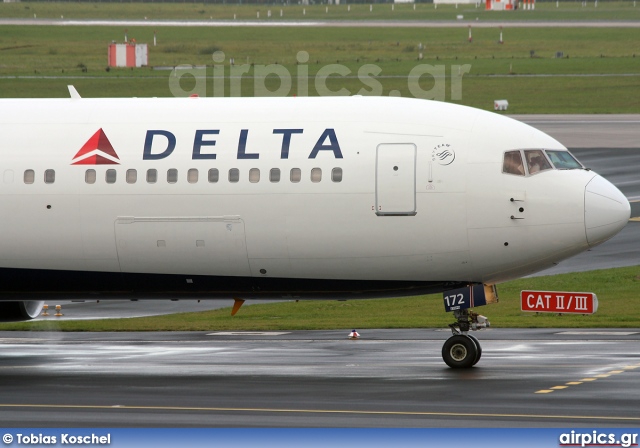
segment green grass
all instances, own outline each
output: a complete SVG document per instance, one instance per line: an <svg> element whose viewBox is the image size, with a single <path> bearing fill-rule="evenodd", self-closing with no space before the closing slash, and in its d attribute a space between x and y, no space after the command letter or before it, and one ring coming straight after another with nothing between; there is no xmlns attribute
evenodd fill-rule
<svg viewBox="0 0 640 448"><path fill-rule="evenodd" d="M142 318L84 321L56 321L53 316L46 321L0 324L0 330L25 330L96 331L194 331L243 330L250 331L391 328L444 328L453 321L452 315L444 312L441 294L395 299L336 301L305 301L250 305L242 308L235 317L230 316L230 308L211 311ZM499 285L500 303L476 309L479 313L488 315L494 327L511 328L532 328L555 327L577 328L640 327L640 266L525 279L514 281ZM565 315L524 313L520 311L519 292L524 289L586 292L590 291L598 294L599 310L593 315Z"/></svg>
<svg viewBox="0 0 640 448"><path fill-rule="evenodd" d="M467 29L447 28L427 29L405 28L224 28L158 27L158 47L150 47L151 66L207 65L204 95L212 96L213 51L222 50L227 58L234 57L237 64L281 64L293 77L293 88L284 94L297 94L296 76L301 66L295 65L298 52L307 51L310 61L305 65L311 77L328 64L344 64L354 76L363 65L372 64L380 68L382 95L397 90L404 96L410 96L407 75L419 64L445 65L447 78L444 82L445 100L490 110L494 99L509 98L511 113L632 113L640 111L640 43L635 29L605 28L504 29L505 44L497 44L498 29L475 29L473 43L467 42ZM172 95L169 86L170 72L147 68L106 70L106 46L112 40L123 40L122 27L110 27L2 26L0 30L0 97L67 97L66 84L74 84L84 97L164 97ZM337 76L326 83L331 90L345 89L351 94L367 94L367 88L357 77L345 78ZM470 65L470 70L462 80L462 100L452 99L450 87L459 65ZM242 96L261 96L269 93L254 87L253 67L242 82ZM153 29L146 27L129 28L129 37L134 37L140 42L153 42ZM420 87L427 92L435 84L429 76L421 78ZM274 92L279 87L279 79L267 78L266 88ZM186 76L181 84L186 91L196 84ZM419 44L424 45L423 60L418 62ZM309 95L318 95L311 78ZM553 57L558 50L566 56L559 59ZM230 92L227 78L226 96ZM226 64L226 77L231 72Z"/></svg>
<svg viewBox="0 0 640 448"><path fill-rule="evenodd" d="M640 109L639 99L636 93L639 89L640 77L574 78L568 86L565 79L551 78L522 78L518 77L490 78L465 77L463 81L462 100L452 102L475 107L486 110L491 110L495 99L507 98L510 102L508 113L518 114L535 113L638 113ZM136 78L128 79L106 78L99 81L92 79L73 79L49 80L45 83L38 79L0 79L0 96L12 97L14 92L21 91L29 93L22 96L41 97L68 97L67 84L74 84L83 97L108 97L131 96L141 97L168 96L168 80L162 78L140 79ZM355 78L345 80L331 80L326 84L331 90L346 89L354 95L365 86ZM405 96L410 96L406 78L380 80L384 88L385 95L392 90L398 90ZM254 92L252 81L246 79L243 83L243 96L252 96ZM212 81L208 80L207 87L208 97L213 93ZM424 82L423 90L429 90L434 84ZM267 86L273 89L277 88L276 82L268 82ZM446 100L451 101L450 91L447 83ZM296 84L293 83L292 93L296 93Z"/></svg>
<svg viewBox="0 0 640 448"><path fill-rule="evenodd" d="M507 73L510 61L515 63L515 72L544 74L569 73L640 73L640 42L637 38L638 30L625 28L516 28L503 30L504 44L498 44L499 30L491 28L475 29L473 43L467 42L467 30L463 28L440 28L426 29L404 28L292 28L285 27L259 28L234 27L230 28L157 27L158 46L152 47L154 28L137 27L128 29L128 37L149 43L149 65L154 66L174 66L180 64L213 65L212 50L222 50L228 58L234 57L237 64L270 64L276 62L294 69L298 52L305 51L309 54L310 73L325 64L337 63L360 65L367 63L387 64L385 73L405 74L416 64L420 52L428 62L462 60L473 63L472 74ZM87 76L106 76L107 46L111 41L123 41L124 33L121 27L1 26L0 31L0 75L61 75L69 72L81 74L77 67L81 63L88 67ZM149 69L137 69L133 73L153 77ZM557 51L562 51L567 59L553 59ZM536 58L529 57L533 49ZM111 77L123 71L115 70Z"/></svg>
<svg viewBox="0 0 640 448"><path fill-rule="evenodd" d="M79 19L166 20L176 19L185 20L233 20L235 14L237 20L258 20L262 21L289 20L446 20L455 20L457 15L464 15L464 20L498 20L502 22L536 20L640 20L640 7L633 7L633 1L600 1L597 8L592 0L587 7L582 7L581 2L561 0L557 8L555 2L537 2L535 11L485 11L482 5L478 8L472 5L440 5L436 8L433 3L417 3L415 11L412 4L397 4L393 6L389 4L374 4L371 12L368 4L350 4L350 12L347 4L327 6L323 5L295 5L285 6L258 4L238 5L208 4L192 1L175 3L87 2L29 2L0 4L0 17L15 18L33 18L35 13L38 19ZM271 18L267 17L269 9L272 13ZM279 17L282 9L283 16Z"/></svg>

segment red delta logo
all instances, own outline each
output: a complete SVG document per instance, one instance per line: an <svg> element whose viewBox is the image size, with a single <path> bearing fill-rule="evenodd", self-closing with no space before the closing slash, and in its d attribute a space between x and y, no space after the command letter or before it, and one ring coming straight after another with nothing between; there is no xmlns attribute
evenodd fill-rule
<svg viewBox="0 0 640 448"><path fill-rule="evenodd" d="M116 165L120 163L119 158L113 147L102 128L101 128L87 141L73 158L72 165Z"/></svg>

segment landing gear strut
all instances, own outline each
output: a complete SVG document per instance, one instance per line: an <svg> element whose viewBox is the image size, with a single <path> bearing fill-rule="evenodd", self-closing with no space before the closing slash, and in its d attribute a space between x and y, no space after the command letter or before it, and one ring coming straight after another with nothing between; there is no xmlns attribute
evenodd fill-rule
<svg viewBox="0 0 640 448"><path fill-rule="evenodd" d="M475 330L488 327L489 323L486 317L480 315L468 309L454 310L454 315L457 320L455 323L449 325L453 334L444 344L442 350L442 355L443 359L448 366L452 368L469 368L473 366L480 360L482 353L482 349L476 337L466 334L471 330Z"/></svg>

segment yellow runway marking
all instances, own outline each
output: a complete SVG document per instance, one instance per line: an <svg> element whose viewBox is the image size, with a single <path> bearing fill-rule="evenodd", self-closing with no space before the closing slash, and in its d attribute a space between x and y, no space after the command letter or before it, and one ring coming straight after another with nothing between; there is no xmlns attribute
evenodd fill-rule
<svg viewBox="0 0 640 448"><path fill-rule="evenodd" d="M617 421L640 422L640 417L595 416L575 415L555 415L521 414L481 413L430 412L410 411L381 411L347 410L305 409L250 408L199 407L157 406L140 406L118 405L109 406L103 405L66 405L44 404L0 404L0 408L19 408L73 410L112 410L116 411L125 410L160 411L218 412L247 412L280 413L327 414L379 415L422 416L447 417L475 417L498 418L518 418L551 419L594 420Z"/></svg>
<svg viewBox="0 0 640 448"><path fill-rule="evenodd" d="M579 381L573 381L565 383L567 385L561 386L555 386L548 389L539 390L533 393L540 394L545 394L553 392L555 390L559 390L566 389L570 386L579 385L584 383L582 382L592 382L602 378L607 378L613 375L623 373L632 369L640 368L640 364L627 366L620 368L623 370L612 370L604 374L593 375L595 377L584 378Z"/></svg>

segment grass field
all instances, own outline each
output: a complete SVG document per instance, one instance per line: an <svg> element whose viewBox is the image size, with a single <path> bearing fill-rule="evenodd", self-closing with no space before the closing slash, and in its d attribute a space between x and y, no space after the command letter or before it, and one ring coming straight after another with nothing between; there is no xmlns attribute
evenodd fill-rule
<svg viewBox="0 0 640 448"><path fill-rule="evenodd" d="M637 29L613 28L586 29L582 28L504 28L503 33L504 44L498 44L500 30L496 28L480 28L473 31L473 43L467 41L467 29L449 28L420 29L410 28L217 28L171 27L157 28L138 27L128 29L128 37L149 44L149 66L173 66L181 64L213 65L212 55L214 51L224 51L226 64L232 56L238 64L282 64L292 69L296 66L298 51L309 53L310 74L320 65L336 63L359 65L366 63L381 64L386 74L405 74L419 62L435 63L439 61L473 63L472 75L508 73L510 63L514 63L516 73L546 74L623 73L640 73L640 43ZM0 26L0 75L63 74L62 70L81 73L77 65L82 64L88 68L87 75L106 76L107 46L111 41L123 41L125 31L120 27ZM114 70L113 76L120 74L150 76L154 75L148 68L135 70ZM158 46L152 47L153 31L157 31ZM558 59L554 57L559 50L566 57ZM421 52L425 60L417 61Z"/></svg>
<svg viewBox="0 0 640 448"><path fill-rule="evenodd" d="M452 315L443 311L442 294L398 299L335 301L306 301L251 305L243 307L235 317L230 316L230 308L205 312L141 318L88 321L56 321L53 317L46 321L0 324L0 330L119 331L187 331L241 330L250 331L326 329L407 328L444 328L453 321ZM640 328L640 266L517 280L499 286L500 303L476 309L479 313L488 315L494 327L530 328L549 327L583 328L612 327ZM524 289L539 290L593 291L599 296L599 310L593 315L559 315L524 313L520 311L519 292Z"/></svg>
<svg viewBox="0 0 640 448"><path fill-rule="evenodd" d="M637 38L638 30L619 28L557 28L553 29L503 28L504 44L498 44L499 29L475 29L472 43L467 42L467 29L447 28L424 29L408 28L215 28L157 27L158 47L150 46L150 66L174 66L184 64L206 67L207 79L198 81L200 96L213 96L213 51L225 52L225 77L230 75L229 59L233 57L237 66L246 65L247 72L239 83L242 96L285 95L299 94L297 87L298 74L306 70L310 74L308 95L317 95L315 75L332 63L344 66L350 76L334 75L325 83L331 91L353 94L387 94L397 90L402 96L418 96L409 90L409 73L422 64L444 67L446 78L439 80L427 75L421 77L417 85L427 98L436 85L443 88L444 99L489 110L496 98L508 98L512 113L632 113L640 111L640 42ZM123 41L125 31L120 27L1 26L0 31L0 97L66 97L66 84L74 84L84 97L142 96L172 96L169 84L171 73L150 68L106 70L106 47L111 40ZM277 64L293 76L291 90L278 92L281 81L277 76L270 75L263 84L255 83L255 65ZM379 91L372 91L356 74L366 63L379 69ZM128 37L152 44L154 30L146 26L128 29ZM196 85L194 78L188 75L180 79L183 90L188 91ZM451 85L459 80L462 86L462 100L451 96ZM308 52L308 62L298 65L298 52ZM460 80L458 66L468 66ZM225 96L231 94L230 82L227 78ZM557 51L563 52L564 58L554 58Z"/></svg>
<svg viewBox="0 0 640 448"><path fill-rule="evenodd" d="M234 20L234 13L237 20L374 20L455 20L458 15L463 15L465 20L497 20L506 22L513 21L538 20L572 21L581 20L640 20L640 5L634 6L633 0L623 1L598 1L597 8L592 0L584 8L581 2L560 0L556 8L556 2L537 2L535 11L485 11L483 5L477 8L473 5L439 5L435 7L433 3L421 3L411 4L374 4L370 11L370 4L314 5L283 5L256 4L240 5L210 4L200 1L184 1L179 3L85 2L31 2L0 4L0 17L13 18L31 18L48 19L96 19L102 18L128 20Z"/></svg>

